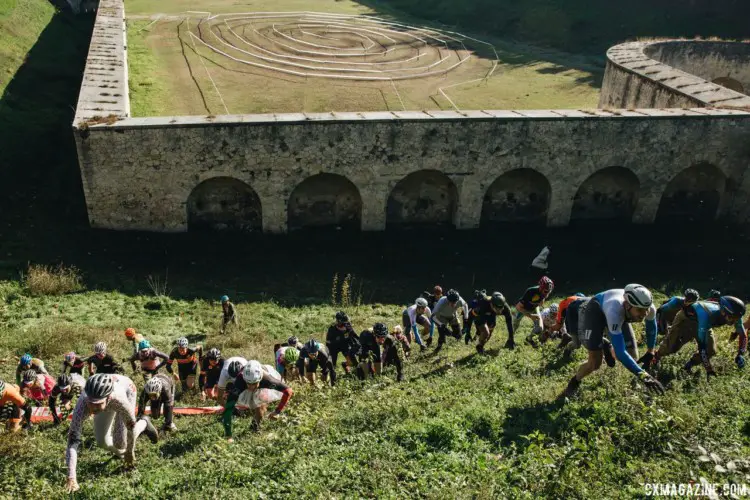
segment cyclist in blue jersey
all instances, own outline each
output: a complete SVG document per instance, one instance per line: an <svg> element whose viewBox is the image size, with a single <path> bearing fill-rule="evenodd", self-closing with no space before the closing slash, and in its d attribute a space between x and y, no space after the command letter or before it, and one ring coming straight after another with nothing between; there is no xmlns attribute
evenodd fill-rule
<svg viewBox="0 0 750 500"><path fill-rule="evenodd" d="M600 368L605 354L611 341L615 357L644 383L648 389L660 393L664 393L664 386L639 366L635 360L638 356L636 340L631 324L646 320L647 347L652 351L656 341L656 313L651 292L644 286L637 284L629 284L623 289L614 289L599 293L581 307L579 330L584 344L588 351L588 360L581 365L561 396L568 397L576 393L580 385L582 379ZM614 358L607 363L614 366Z"/></svg>
<svg viewBox="0 0 750 500"><path fill-rule="evenodd" d="M698 291L689 288L684 291L684 295L671 297L668 301L662 304L657 310L656 316L657 324L657 334L667 335L669 325L670 326L679 312L684 310L687 315L691 315L692 311L689 306L701 299Z"/></svg>
<svg viewBox="0 0 750 500"><path fill-rule="evenodd" d="M691 316L684 312L678 313L668 335L664 338L652 360L646 359L643 366L653 367L663 358L679 351L682 346L694 339L698 342L698 351L687 363L683 368L690 373L694 367L700 364L704 365L708 377L716 375L709 360L716 354L716 343L712 330L714 326L733 325L739 338L738 345L738 352L735 358L735 362L739 368L743 368L745 364L745 355L747 347L747 335L745 327L742 322L742 318L746 311L746 306L741 300L731 296L722 296L717 303L706 301L701 301L691 305Z"/></svg>

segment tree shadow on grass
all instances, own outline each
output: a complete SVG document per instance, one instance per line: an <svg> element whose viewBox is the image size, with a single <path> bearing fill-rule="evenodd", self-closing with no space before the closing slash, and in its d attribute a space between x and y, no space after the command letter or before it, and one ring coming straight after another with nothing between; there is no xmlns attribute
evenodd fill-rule
<svg viewBox="0 0 750 500"><path fill-rule="evenodd" d="M187 453L195 451L196 447L201 443L202 439L200 436L193 436L186 439L173 438L168 440L160 447L160 451L165 458L176 458L182 456Z"/></svg>
<svg viewBox="0 0 750 500"><path fill-rule="evenodd" d="M507 412L507 416L503 424L503 433L502 444L506 446L515 443L520 449L528 445L528 440L523 437L537 430L550 437L559 436L565 424L555 417L555 413L562 409L564 403L561 399L549 402L542 402L534 405L509 408Z"/></svg>

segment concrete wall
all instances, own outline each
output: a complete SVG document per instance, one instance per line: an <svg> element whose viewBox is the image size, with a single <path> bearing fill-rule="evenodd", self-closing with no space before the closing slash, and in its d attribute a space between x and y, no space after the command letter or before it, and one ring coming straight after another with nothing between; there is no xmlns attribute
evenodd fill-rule
<svg viewBox="0 0 750 500"><path fill-rule="evenodd" d="M546 223L555 226L567 224L571 218L629 218L638 223L654 222L665 188L684 170L698 164L711 164L727 181L716 215L746 221L749 184L743 180L750 161L750 114L738 111L696 110L596 112L564 111L479 111L475 112L299 114L124 119L112 124L91 125L75 131L91 225L104 228L163 231L186 231L191 194L205 180L224 176L243 182L259 197L260 210L234 209L240 218L261 212L263 231L286 232L290 218L308 225L351 223L361 202L360 224L362 230L379 230L401 224L448 223L462 229L478 227L488 199L495 205L509 190L522 199L537 188L517 189L518 180L508 176L507 188L494 183L502 176L517 169L530 169L542 176L550 186ZM328 189L305 182L317 174L334 174L322 181L336 179L339 187ZM230 191L213 197L226 207L248 207ZM699 190L701 186L679 185L677 190ZM356 189L341 189L350 183Z"/></svg>
<svg viewBox="0 0 750 500"><path fill-rule="evenodd" d="M726 106L750 109L750 97L723 86L712 83L704 78L670 65L669 61L681 64L683 68L692 70L700 66L703 62L714 61L713 69L703 74L715 72L717 78L724 75L730 59L738 60L737 69L730 74L744 78L745 69L739 69L748 63L740 55L722 58L711 54L720 47L715 42L682 41L665 42L633 42L621 44L611 48L607 53L607 64L600 97L599 108L682 108ZM735 45L734 53L745 54L748 44L727 42L722 45ZM688 63L690 54L696 54L696 61ZM658 60L653 57L664 57L665 61Z"/></svg>
<svg viewBox="0 0 750 500"><path fill-rule="evenodd" d="M732 89L748 95L750 91L750 43L723 42L713 41L668 41L649 44L644 51L647 56L660 62L713 83L728 82L733 81L740 86Z"/></svg>

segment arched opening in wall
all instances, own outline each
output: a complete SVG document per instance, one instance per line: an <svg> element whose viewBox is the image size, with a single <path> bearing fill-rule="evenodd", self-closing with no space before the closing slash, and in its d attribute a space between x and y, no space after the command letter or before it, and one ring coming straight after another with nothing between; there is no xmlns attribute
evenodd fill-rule
<svg viewBox="0 0 750 500"><path fill-rule="evenodd" d="M712 83L716 84L737 92L741 93L745 93L743 85L738 81L732 78L728 77L720 77L713 80Z"/></svg>
<svg viewBox="0 0 750 500"><path fill-rule="evenodd" d="M454 226L454 218L458 204L457 188L451 179L441 172L432 170L422 170L408 175L397 183L391 192L387 205L387 212L386 227L390 229L416 227L428 228Z"/></svg>
<svg viewBox="0 0 750 500"><path fill-rule="evenodd" d="M523 168L510 171L497 178L490 186L485 194L482 208L481 221L481 226L519 222L526 224L535 224L544 225L546 222L551 193L550 183L544 175L532 169Z"/></svg>
<svg viewBox="0 0 750 500"><path fill-rule="evenodd" d="M579 188L575 196L571 217L571 222L581 222L586 223L612 221L631 222L638 200L640 184L638 178L631 170L621 167L609 167L593 173Z"/></svg>
<svg viewBox="0 0 750 500"><path fill-rule="evenodd" d="M657 223L687 223L697 221L709 221L715 219L723 196L725 192L727 180L721 170L710 164L702 163L683 170L669 182L662 196L656 218Z"/></svg>
<svg viewBox="0 0 750 500"><path fill-rule="evenodd" d="M361 228L362 199L356 186L345 177L334 174L323 173L309 177L296 186L289 198L288 211L288 227L290 231L305 228L329 229L357 231Z"/></svg>
<svg viewBox="0 0 750 500"><path fill-rule="evenodd" d="M188 231L222 231L245 232L260 231L262 227L262 211L259 197L250 186L239 180L229 177L216 177L204 181L197 185L190 194L187 201Z"/></svg>

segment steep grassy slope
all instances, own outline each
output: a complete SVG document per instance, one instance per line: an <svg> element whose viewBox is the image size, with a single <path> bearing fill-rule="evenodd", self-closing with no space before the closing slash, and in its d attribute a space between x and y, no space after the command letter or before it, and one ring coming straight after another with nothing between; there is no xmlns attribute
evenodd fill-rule
<svg viewBox="0 0 750 500"><path fill-rule="evenodd" d="M259 434L253 434L246 419L236 422L235 445L226 444L217 417L187 417L176 420L180 431L155 446L139 441L137 470L130 472L95 445L89 423L79 467L83 498L211 498L283 497L324 498L380 497L479 498L509 497L626 498L644 496L642 483L699 481L701 476L714 483L750 482L750 409L741 395L750 377L734 368L727 329L720 329L719 378L707 385L702 374L691 377L678 372L692 348L666 361L660 376L670 391L662 398L650 398L623 368L605 369L584 382L581 396L565 404L554 401L584 354L578 351L576 362L566 364L552 344L535 351L526 345L512 352L498 349L505 339L504 327L499 327L487 357L477 357L471 348L452 340L440 357L418 353L406 369L406 381L398 384L391 369L380 380L365 382L344 378L336 388L296 386L285 421L267 424ZM15 282L4 282L0 289L0 376L10 379L18 355L27 349L42 356L56 372L62 353L72 348L85 354L96 340L106 340L118 359L130 351L121 330L134 325L162 349L168 349L177 336L187 334L193 341L271 363L272 344L292 334L320 337L336 309L330 306L283 307L269 301L239 304L242 328L224 337L217 333L219 310L217 303L95 292L57 297L29 297ZM15 476L6 486L3 494L63 498L65 429L42 425L33 433L0 439L0 472ZM401 308L394 304L370 304L347 308L358 330L377 321L398 322ZM196 396L186 396L178 404L197 404ZM527 323L520 333L521 339L528 331Z"/></svg>

